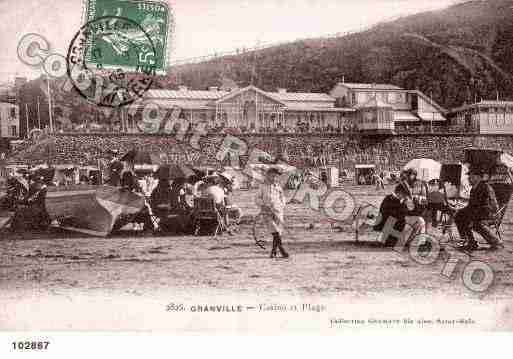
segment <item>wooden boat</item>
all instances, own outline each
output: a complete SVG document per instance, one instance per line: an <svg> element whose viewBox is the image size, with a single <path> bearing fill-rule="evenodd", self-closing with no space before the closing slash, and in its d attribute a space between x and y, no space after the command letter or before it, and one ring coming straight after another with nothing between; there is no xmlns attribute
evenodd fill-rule
<svg viewBox="0 0 513 359"><path fill-rule="evenodd" d="M119 189L119 188L107 186L96 186L80 185L82 186L49 187L46 200L46 209L52 220L57 220L61 228L95 236L106 236L110 234L115 223L122 215L132 215L141 211L144 205L144 198L137 194Z"/></svg>

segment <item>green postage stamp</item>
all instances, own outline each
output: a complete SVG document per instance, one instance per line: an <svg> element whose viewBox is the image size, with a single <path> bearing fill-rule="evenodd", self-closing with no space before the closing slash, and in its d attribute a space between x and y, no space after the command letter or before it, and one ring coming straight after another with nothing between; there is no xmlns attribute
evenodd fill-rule
<svg viewBox="0 0 513 359"><path fill-rule="evenodd" d="M126 70L139 71L150 68L153 73L162 75L166 71L169 53L169 43L174 23L173 15L168 4L160 1L110 0L85 0L85 6L83 19L84 24L89 24L102 19L109 20L103 22L104 28L94 30L94 35L87 38L87 46L84 55L84 60L87 65L105 69L116 69L121 68Z"/></svg>

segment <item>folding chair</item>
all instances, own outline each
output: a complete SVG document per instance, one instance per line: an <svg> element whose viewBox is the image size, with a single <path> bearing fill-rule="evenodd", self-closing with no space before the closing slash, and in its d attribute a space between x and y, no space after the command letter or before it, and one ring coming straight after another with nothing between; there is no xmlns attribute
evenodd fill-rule
<svg viewBox="0 0 513 359"><path fill-rule="evenodd" d="M213 232L214 237L217 237L217 234L220 233L226 229L226 226L224 222L224 219L218 207L213 199L208 197L197 197L194 201L194 234L197 235L209 224L211 229L215 224L215 228Z"/></svg>
<svg viewBox="0 0 513 359"><path fill-rule="evenodd" d="M506 183L490 183L490 185L494 191L497 199L498 205L498 209L496 213L491 216L491 218L480 222L481 224L486 225L491 227L495 230L498 237L502 243L502 234L500 229L502 222L510 201L511 197L513 193L513 185Z"/></svg>
<svg viewBox="0 0 513 359"><path fill-rule="evenodd" d="M373 221L376 219L373 209L377 210L377 208L371 204L364 202L359 205L353 212L350 218L350 221L355 230L355 241L358 242L361 234L378 233L371 226L366 223L368 220ZM378 240L379 242L382 238L381 234L379 234Z"/></svg>

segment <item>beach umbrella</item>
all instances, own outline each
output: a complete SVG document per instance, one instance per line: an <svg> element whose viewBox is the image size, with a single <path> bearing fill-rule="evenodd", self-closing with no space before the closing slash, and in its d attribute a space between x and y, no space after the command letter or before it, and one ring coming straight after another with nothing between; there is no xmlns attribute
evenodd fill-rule
<svg viewBox="0 0 513 359"><path fill-rule="evenodd" d="M160 165L161 163L160 157L157 155L149 152L136 150L131 150L127 153L122 157L121 157L120 161L143 165L143 164L152 165Z"/></svg>
<svg viewBox="0 0 513 359"><path fill-rule="evenodd" d="M179 178L188 178L195 175L195 173L192 169L187 166L179 164L172 164L168 165L160 166L155 176L159 179L168 180L173 180Z"/></svg>
<svg viewBox="0 0 513 359"><path fill-rule="evenodd" d="M197 168L192 168L192 170L194 173L194 175L190 177L189 178L190 182L193 183L197 182L203 179L207 174L208 173L204 170Z"/></svg>
<svg viewBox="0 0 513 359"><path fill-rule="evenodd" d="M404 166L403 170L410 169L415 169L418 173L417 177L418 179L426 182L435 179L439 179L442 165L438 162L434 160L425 158L421 158L419 159L414 159L409 162Z"/></svg>
<svg viewBox="0 0 513 359"><path fill-rule="evenodd" d="M192 168L192 171L193 169L195 175L198 177L202 178L206 176L207 175L207 171L203 170L199 168Z"/></svg>

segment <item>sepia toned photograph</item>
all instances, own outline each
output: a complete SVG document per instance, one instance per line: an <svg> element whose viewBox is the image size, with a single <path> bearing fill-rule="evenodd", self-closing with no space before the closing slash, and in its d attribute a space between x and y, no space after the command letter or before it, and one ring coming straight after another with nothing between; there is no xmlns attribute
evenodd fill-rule
<svg viewBox="0 0 513 359"><path fill-rule="evenodd" d="M180 333L326 333L412 331L421 333L499 331L513 331L513 88L513 0L338 0L50 0L0 1L0 331L156 331ZM46 350L48 341L11 342L11 351Z"/></svg>

